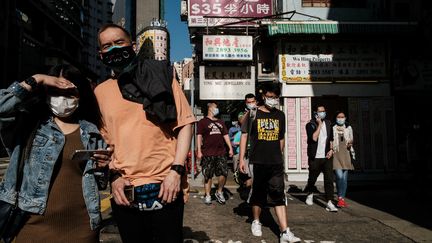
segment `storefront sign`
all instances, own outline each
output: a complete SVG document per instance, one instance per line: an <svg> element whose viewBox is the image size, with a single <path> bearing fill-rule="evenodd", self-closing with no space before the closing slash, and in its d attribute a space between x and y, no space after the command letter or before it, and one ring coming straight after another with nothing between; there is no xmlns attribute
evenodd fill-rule
<svg viewBox="0 0 432 243"><path fill-rule="evenodd" d="M243 36L221 35L203 35L203 60L241 60L250 61L253 57L253 53L252 36Z"/></svg>
<svg viewBox="0 0 432 243"><path fill-rule="evenodd" d="M218 26L239 21L246 18L250 18L265 17L273 14L273 9L272 0L189 0L188 3L189 8L188 13L188 23L189 27ZM242 22L244 23L234 24L228 26L236 26L255 25L251 22ZM215 18L207 18L209 17L217 17Z"/></svg>
<svg viewBox="0 0 432 243"><path fill-rule="evenodd" d="M243 100L246 93L255 93L255 67L251 66L239 67L234 66L230 67L214 67L200 66L200 100Z"/></svg>
<svg viewBox="0 0 432 243"><path fill-rule="evenodd" d="M304 44L298 43L284 43L282 50L283 54L279 55L279 77L281 82L298 82L322 80L324 81L343 80L372 80L387 77L384 45L379 43L332 43L328 44L308 43Z"/></svg>

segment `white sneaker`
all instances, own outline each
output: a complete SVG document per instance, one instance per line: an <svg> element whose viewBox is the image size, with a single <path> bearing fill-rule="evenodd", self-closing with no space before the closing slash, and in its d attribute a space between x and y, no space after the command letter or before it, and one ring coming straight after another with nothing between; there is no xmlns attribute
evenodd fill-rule
<svg viewBox="0 0 432 243"><path fill-rule="evenodd" d="M211 204L212 204L212 199L210 195L206 195L204 198L204 203L208 205Z"/></svg>
<svg viewBox="0 0 432 243"><path fill-rule="evenodd" d="M226 200L224 197L223 192L219 192L217 190L215 194L217 201L221 204L225 204Z"/></svg>
<svg viewBox="0 0 432 243"><path fill-rule="evenodd" d="M262 235L261 223L257 220L255 220L252 222L251 229L252 233L254 236L261 237Z"/></svg>
<svg viewBox="0 0 432 243"><path fill-rule="evenodd" d="M281 233L280 238L280 243L286 243L299 242L302 240L294 235L292 232L291 233L288 227L285 232Z"/></svg>
<svg viewBox="0 0 432 243"><path fill-rule="evenodd" d="M308 205L313 205L313 193L310 193L307 197L305 203Z"/></svg>
<svg viewBox="0 0 432 243"><path fill-rule="evenodd" d="M334 205L331 200L329 200L326 207L326 210L330 212L338 212L338 210Z"/></svg>

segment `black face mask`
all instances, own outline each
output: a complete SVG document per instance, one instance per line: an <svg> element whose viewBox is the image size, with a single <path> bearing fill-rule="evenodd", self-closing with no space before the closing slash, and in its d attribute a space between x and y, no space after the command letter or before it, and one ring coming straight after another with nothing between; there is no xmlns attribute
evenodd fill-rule
<svg viewBox="0 0 432 243"><path fill-rule="evenodd" d="M120 72L135 58L136 54L132 46L126 46L122 47L118 46L113 46L106 52L101 54L102 56L102 62L107 66L114 70L114 72Z"/></svg>

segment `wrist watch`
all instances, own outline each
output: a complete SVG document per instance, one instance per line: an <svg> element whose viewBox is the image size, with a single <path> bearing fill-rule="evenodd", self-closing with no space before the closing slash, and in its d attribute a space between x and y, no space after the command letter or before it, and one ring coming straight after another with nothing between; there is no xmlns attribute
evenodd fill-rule
<svg viewBox="0 0 432 243"><path fill-rule="evenodd" d="M185 167L182 165L176 164L171 166L171 170L173 170L179 174L180 175L184 175L185 173Z"/></svg>
<svg viewBox="0 0 432 243"><path fill-rule="evenodd" d="M118 179L118 178L122 177L122 173L121 175L120 171L111 169L109 171L109 180L111 183Z"/></svg>
<svg viewBox="0 0 432 243"><path fill-rule="evenodd" d="M35 90L37 87L37 82L35 78L31 76L23 81L25 82L25 83L30 86L32 90Z"/></svg>

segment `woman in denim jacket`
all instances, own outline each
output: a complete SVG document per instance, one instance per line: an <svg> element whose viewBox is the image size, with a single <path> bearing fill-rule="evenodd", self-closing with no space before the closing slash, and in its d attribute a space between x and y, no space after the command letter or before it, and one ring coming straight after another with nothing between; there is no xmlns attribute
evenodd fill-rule
<svg viewBox="0 0 432 243"><path fill-rule="evenodd" d="M17 195L19 208L30 213L28 219L16 238L17 242L99 242L97 230L101 222L100 205L98 187L105 178L101 172L107 172L107 165L110 160L110 155L95 154L93 160L83 161L76 161L71 159L73 152L77 149L103 149L107 147L98 130L101 121L98 107L89 82L77 69L69 65L59 65L52 68L48 75L37 74L21 82L15 82L6 89L0 90L0 129L2 141L10 156L10 164L3 180L0 184L0 200L13 204ZM14 191L20 154L24 157L24 165L22 185L18 193Z"/></svg>

